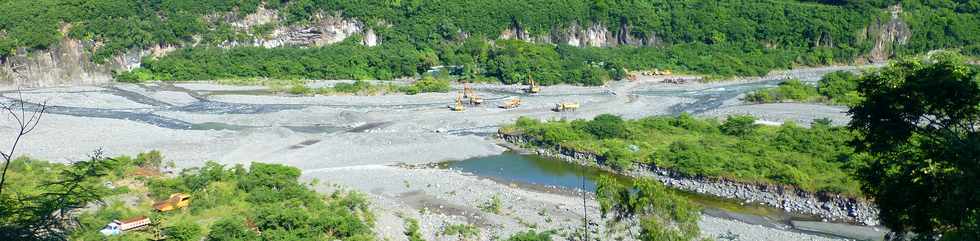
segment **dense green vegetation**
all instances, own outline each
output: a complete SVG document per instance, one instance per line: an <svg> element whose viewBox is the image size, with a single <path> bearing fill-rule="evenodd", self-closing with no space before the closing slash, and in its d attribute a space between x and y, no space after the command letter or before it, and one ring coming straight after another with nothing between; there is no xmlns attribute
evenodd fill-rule
<svg viewBox="0 0 980 241"><path fill-rule="evenodd" d="M761 75L774 68L849 62L870 51L874 43L873 38L858 34L878 19L889 19L885 7L901 2L906 10L902 16L913 29L910 43L897 48L898 53L911 54L938 48L962 48L965 53L978 54L980 16L974 1L877 0L871 1L788 0L768 1L731 0L727 1L692 0L676 1L556 1L426 0L415 1L345 0L296 0L292 1L224 0L195 1L187 0L140 1L132 0L11 0L0 3L0 56L8 55L18 48L41 49L52 47L63 36L100 42L99 46L89 48L97 62L134 48L145 48L159 44L197 46L147 63L143 69L119 75L122 80L188 80L233 78L388 79L403 76L414 76L438 65L456 66L462 78L488 78L510 83L526 81L532 72L544 85L563 82L597 85L606 80L622 78L624 69L668 69L717 75ZM356 45L357 37L345 44L318 48L294 48L258 49L246 47L221 50L213 47L225 42L261 38L278 25L308 25L320 11L360 20L382 37L382 46L370 48ZM503 41L488 44L505 29L517 27L534 37L544 36L557 29L566 29L575 23L585 29L592 23L600 24L615 34L625 31L637 41L644 39L659 43L656 47L578 48L570 46ZM280 11L278 22L242 29L231 26L226 19L239 19L261 7Z"/></svg>
<svg viewBox="0 0 980 241"><path fill-rule="evenodd" d="M809 129L790 123L779 126L761 126L754 123L755 119L747 116L730 117L723 123L713 119L696 119L686 114L676 117L649 117L636 120L626 120L610 115L601 115L592 120L559 121L541 122L532 118L522 117L515 124L503 127L500 132L512 134L523 134L537 141L536 145L557 146L595 154L604 158L606 164L619 169L627 169L637 162L675 170L685 175L727 178L747 182L759 182L792 185L810 191L828 191L856 195L860 195L859 185L852 175L860 161L856 161L852 149L848 144L853 135L847 128L830 126L829 121L823 120L815 121Z"/></svg>
<svg viewBox="0 0 980 241"><path fill-rule="evenodd" d="M2 196L0 196L0 240L32 240L65 239L72 234L75 228L67 222L65 215L100 199L104 196L125 191L126 190L110 190L103 186L101 181L120 175L111 172L115 160L103 158L97 152L91 159L77 162L73 165L69 166L24 158L10 160Z"/></svg>
<svg viewBox="0 0 980 241"><path fill-rule="evenodd" d="M859 77L849 72L840 71L831 73L826 75L814 86L804 83L798 80L789 80L781 83L776 87L754 91L746 95L743 100L748 102L757 103L800 102L810 102L825 103L843 105L853 105L859 102L861 98L857 91Z"/></svg>
<svg viewBox="0 0 980 241"><path fill-rule="evenodd" d="M56 164L23 158L12 161L10 172L10 187L0 201L0 234L4 240L44 240L62 235L71 240L106 240L98 231L111 221L146 215L154 224L147 229L126 232L109 240L145 240L163 237L169 240L200 240L205 237L209 240L374 240L372 216L362 195L352 192L335 192L326 196L316 193L306 184L298 181L300 171L296 168L273 164L253 163L248 168L237 166L228 168L209 161L204 167L184 170L174 178L160 176L157 171L162 160L158 152L150 152L136 157L98 158L70 165ZM177 192L191 194L191 205L181 210L162 213L152 211L151 204ZM79 212L75 218L77 225L59 226L64 220L54 216L57 210L73 212L92 203L105 203L100 209ZM31 233L47 227L54 224L56 233L48 232Z"/></svg>
<svg viewBox="0 0 980 241"><path fill-rule="evenodd" d="M308 86L300 81L287 85L281 85L275 82L269 88L275 92L284 92L296 95L381 95L393 93L403 93L411 95L422 93L439 92L443 93L451 91L451 86L449 80L443 79L438 79L426 76L407 85L398 85L391 83L373 84L369 82L361 80L357 80L352 83L338 83L331 87L323 87L313 88Z"/></svg>
<svg viewBox="0 0 980 241"><path fill-rule="evenodd" d="M701 214L698 207L666 187L658 181L650 179L637 179L632 186L622 185L617 179L607 176L601 176L597 182L596 196L603 216L611 215L613 224L624 224L626 228L639 227L640 233L632 238L643 241L687 241L700 239L700 230L698 223Z"/></svg>
<svg viewBox="0 0 980 241"><path fill-rule="evenodd" d="M857 150L870 156L872 161L858 172L862 183L862 190L873 198L881 211L879 217L886 226L899 233L910 232L918 234L917 240L980 240L980 152L980 70L977 66L965 65L962 57L954 54L942 53L926 59L906 59L862 78L858 90L865 98L850 111L853 117L850 127L858 131Z"/></svg>
<svg viewBox="0 0 980 241"><path fill-rule="evenodd" d="M975 27L980 25L980 2L968 0L947 0L943 1L921 0L901 0L902 5L905 9L905 13L902 17L908 22L913 32L908 44L899 49L900 53L910 55L936 49L949 48L960 48L963 53L974 56L980 56L980 28Z"/></svg>
<svg viewBox="0 0 980 241"><path fill-rule="evenodd" d="M538 232L534 230L530 230L518 233L517 233L505 240L506 241L552 241L553 239L551 238L552 232Z"/></svg>

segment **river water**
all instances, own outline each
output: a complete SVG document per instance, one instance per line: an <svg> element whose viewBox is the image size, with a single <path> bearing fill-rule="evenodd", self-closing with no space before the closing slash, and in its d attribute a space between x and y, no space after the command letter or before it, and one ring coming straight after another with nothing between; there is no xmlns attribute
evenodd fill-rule
<svg viewBox="0 0 980 241"><path fill-rule="evenodd" d="M633 179L596 168L583 166L558 160L532 155L523 155L511 152L498 155L445 163L443 167L470 173L500 182L530 185L573 191L585 190L591 193L595 191L597 177L604 175L612 176L628 185ZM819 232L796 230L790 223L795 222L805 222L818 221L820 218L785 212L780 209L758 205L741 203L737 200L726 199L674 189L680 194L701 207L704 214L711 216L737 220L748 223L774 228L821 235L840 236L832 231Z"/></svg>

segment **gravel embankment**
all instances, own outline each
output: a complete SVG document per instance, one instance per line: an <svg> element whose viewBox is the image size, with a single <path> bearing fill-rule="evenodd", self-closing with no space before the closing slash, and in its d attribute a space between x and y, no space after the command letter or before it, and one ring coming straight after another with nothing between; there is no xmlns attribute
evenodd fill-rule
<svg viewBox="0 0 980 241"><path fill-rule="evenodd" d="M338 185L368 192L378 219L376 230L384 240L406 240L404 233L404 217L412 218L420 221L424 237L428 240L458 240L453 237L445 237L438 234L447 224L470 224L481 228L480 237L474 240L492 240L491 237L507 237L514 233L534 228L538 230L557 230L556 240L568 240L568 235L582 226L582 198L567 191L543 191L539 188L531 191L512 184L500 183L456 171L437 169L413 169L385 166L355 166L304 171L304 178L321 180L327 184L320 187L325 191L336 190ZM703 215L699 224L703 236L717 240L727 237L740 237L736 240L843 240L827 237L776 229ZM605 240L614 240L625 235L619 232L607 233L604 227L605 220L598 220L598 204L589 197L587 204L593 235ZM491 200L496 195L501 201L502 210L498 215L481 210L480 206ZM365 181L365 177L370 177L372 181Z"/></svg>

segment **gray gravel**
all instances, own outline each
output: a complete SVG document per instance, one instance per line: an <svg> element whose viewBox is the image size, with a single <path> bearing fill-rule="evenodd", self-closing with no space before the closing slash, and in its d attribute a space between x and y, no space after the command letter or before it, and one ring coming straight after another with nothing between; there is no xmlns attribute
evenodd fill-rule
<svg viewBox="0 0 980 241"><path fill-rule="evenodd" d="M737 105L727 106L700 114L702 116L723 118L732 115L752 115L756 117L761 121L771 124L780 124L789 121L801 124L807 125L816 119L830 119L834 125L846 125L850 120L846 113L848 108L840 106L832 106L816 104L798 103L775 103L771 104Z"/></svg>
<svg viewBox="0 0 980 241"><path fill-rule="evenodd" d="M453 240L433 235L446 223L471 223L480 225L484 238L504 236L533 224L540 228L572 230L580 225L581 199L501 184L452 171L390 167L399 164L420 164L498 154L505 150L484 137L495 132L498 126L512 122L522 115L543 119L571 119L590 118L603 113L612 113L631 118L672 113L671 106L698 101L696 95L636 95L632 92L644 90L691 92L760 80L737 80L707 84L662 84L656 78L615 82L603 87L547 86L540 95L528 96L520 93L520 86L473 85L489 102L484 106L472 107L461 113L451 112L446 108L456 93L368 97L348 96L320 96L302 97L246 94L269 89L261 86L226 86L207 83L153 84L142 85L122 84L112 86L51 88L24 91L24 97L31 102L49 101L64 108L57 114L48 114L35 132L25 138L18 153L44 159L66 162L85 158L93 150L101 148L111 155L132 154L153 149L160 150L180 167L200 166L207 159L229 164L257 161L290 164L306 170L304 176L370 193L379 216L379 233L394 240L403 240L401 216L419 217L423 222L423 229L432 240ZM705 218L701 225L706 235L713 237L732 231L750 240L825 240L820 238L726 220ZM833 109L821 106L739 107L737 102L727 101L725 107L705 115L720 116L741 111L773 120L809 118L808 114L833 115ZM473 207L495 195L499 195L506 207L503 215L478 213ZM501 110L495 106L508 96L518 96L526 102L519 109ZM583 104L579 111L559 113L550 109L559 101L573 101ZM12 120L0 117L0 133L11 133ZM20 96L10 92L2 92L3 101ZM13 141L0 137L0 145ZM101 112L87 117L78 113ZM800 75L812 75L810 70L802 70ZM550 223L545 216L553 216Z"/></svg>

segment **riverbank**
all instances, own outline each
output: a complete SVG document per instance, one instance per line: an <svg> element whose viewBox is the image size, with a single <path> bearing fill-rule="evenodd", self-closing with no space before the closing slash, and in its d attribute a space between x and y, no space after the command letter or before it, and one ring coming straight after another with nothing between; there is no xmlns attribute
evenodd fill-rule
<svg viewBox="0 0 980 241"><path fill-rule="evenodd" d="M575 237L583 227L582 219L586 210L589 218L591 236L600 240L635 240L618 231L611 232L604 225L608 219L601 219L596 201L589 194L584 209L582 196L578 192L542 187L529 187L523 184L492 179L466 172L436 168L411 168L395 166L368 165L311 170L304 170L303 177L308 180L321 180L318 189L325 192L346 188L351 188L365 192L372 203L372 210L376 211L376 233L384 240L407 240L403 234L405 218L419 220L423 237L427 240L456 241L456 237L439 235L439 232L449 225L458 224L474 225L480 229L479 236L470 240L494 240L530 229L558 232L553 237L555 241L580 240ZM704 214L699 222L702 237L722 241L726 237L738 237L737 240L810 241L838 241L847 239L800 232L784 227L775 227L747 223L728 218L716 217ZM486 212L480 208L495 197L500 199L500 213ZM372 181L365 181L365 176L370 176Z"/></svg>
<svg viewBox="0 0 980 241"><path fill-rule="evenodd" d="M618 171L604 164L604 159L597 155L559 147L555 148L544 148L536 147L529 151L540 155L588 166L592 166L629 176L654 178L671 187L684 190L726 198L740 200L746 203L756 203L785 210L784 211L816 216L828 221L854 223L871 226L878 225L877 215L878 211L871 203L863 199L828 193L813 193L783 185L752 183L743 183L719 178L705 177L694 177L683 175L675 171L654 166L637 163L632 170L624 171ZM512 145L506 145L510 148L522 148L530 146L541 146L537 141L521 135L498 133L497 138Z"/></svg>

